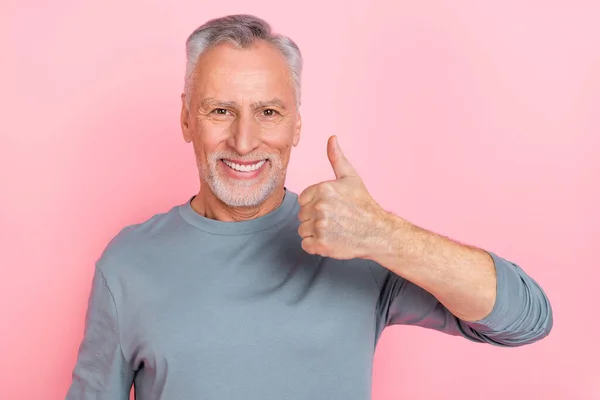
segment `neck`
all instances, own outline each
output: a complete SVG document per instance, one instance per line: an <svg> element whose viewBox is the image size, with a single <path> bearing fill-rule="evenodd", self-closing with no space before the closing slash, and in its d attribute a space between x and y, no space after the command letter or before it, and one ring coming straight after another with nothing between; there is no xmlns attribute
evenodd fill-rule
<svg viewBox="0 0 600 400"><path fill-rule="evenodd" d="M199 214L210 219L226 222L236 222L254 219L265 215L273 211L280 206L283 200L285 192L284 186L276 190L262 203L256 206L250 207L231 207L227 205L214 195L208 188L204 189L201 188L197 196L194 197L191 203L192 209Z"/></svg>

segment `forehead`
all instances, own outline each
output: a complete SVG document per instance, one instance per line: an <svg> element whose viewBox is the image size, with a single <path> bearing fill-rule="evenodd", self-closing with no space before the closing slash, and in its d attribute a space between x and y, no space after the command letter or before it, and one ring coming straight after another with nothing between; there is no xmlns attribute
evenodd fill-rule
<svg viewBox="0 0 600 400"><path fill-rule="evenodd" d="M281 98L283 102L288 102L294 95L290 77L289 68L282 54L270 44L261 41L247 49L239 49L228 43L218 45L204 53L198 61L194 79L195 92L197 96L236 101L243 97L255 101L275 97Z"/></svg>

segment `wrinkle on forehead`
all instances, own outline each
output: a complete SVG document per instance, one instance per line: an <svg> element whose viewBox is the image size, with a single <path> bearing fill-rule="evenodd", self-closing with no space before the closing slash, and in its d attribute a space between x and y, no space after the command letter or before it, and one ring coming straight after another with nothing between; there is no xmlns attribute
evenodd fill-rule
<svg viewBox="0 0 600 400"><path fill-rule="evenodd" d="M277 98L284 104L295 101L295 92L289 69L284 57L269 44L262 44L250 49L240 49L229 47L211 49L205 54L201 56L194 79L194 92L200 99L212 97L224 102L253 103L264 102Z"/></svg>
<svg viewBox="0 0 600 400"><path fill-rule="evenodd" d="M223 100L213 97L206 97L200 101L200 106L204 108L217 107L234 107L238 106L238 102L229 100ZM284 102L280 99L276 97L269 100L260 101L254 101L250 102L250 106L256 109L261 108L276 107L282 109L286 109Z"/></svg>

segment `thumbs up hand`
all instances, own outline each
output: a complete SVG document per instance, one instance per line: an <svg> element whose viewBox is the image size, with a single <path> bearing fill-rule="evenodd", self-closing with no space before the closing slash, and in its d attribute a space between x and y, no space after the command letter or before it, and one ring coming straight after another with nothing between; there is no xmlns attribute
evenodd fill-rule
<svg viewBox="0 0 600 400"><path fill-rule="evenodd" d="M386 240L386 231L389 226L390 214L381 208L371 196L358 174L344 155L335 136L331 136L328 142L327 153L335 175L335 180L318 183L307 188L300 194L298 200L300 207L298 217L300 221L298 232L302 239L302 248L309 253L338 259L369 258L375 248L380 247Z"/></svg>

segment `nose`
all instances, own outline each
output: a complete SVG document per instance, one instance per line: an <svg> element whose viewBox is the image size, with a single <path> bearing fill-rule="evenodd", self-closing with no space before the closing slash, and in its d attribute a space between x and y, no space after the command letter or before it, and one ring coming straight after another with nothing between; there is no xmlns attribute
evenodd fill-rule
<svg viewBox="0 0 600 400"><path fill-rule="evenodd" d="M230 137L228 139L228 145L236 151L240 155L247 155L260 146L260 128L254 118L248 115L240 115L232 124Z"/></svg>

